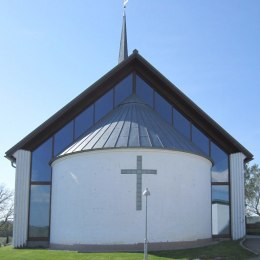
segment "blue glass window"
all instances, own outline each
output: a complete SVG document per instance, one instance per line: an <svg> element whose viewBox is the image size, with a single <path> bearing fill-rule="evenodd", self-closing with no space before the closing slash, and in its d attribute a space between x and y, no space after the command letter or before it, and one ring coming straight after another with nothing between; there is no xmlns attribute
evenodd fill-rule
<svg viewBox="0 0 260 260"><path fill-rule="evenodd" d="M41 237L48 238L49 234L49 222L50 200L50 186L48 185L31 185L30 201L29 232L29 237Z"/></svg>
<svg viewBox="0 0 260 260"><path fill-rule="evenodd" d="M132 78L132 74L131 74L128 76L123 80L115 86L115 106L116 106L132 94L132 84L133 86Z"/></svg>
<svg viewBox="0 0 260 260"><path fill-rule="evenodd" d="M162 97L156 92L155 93L155 110L160 114L161 114L164 119L170 124L172 124L172 106Z"/></svg>
<svg viewBox="0 0 260 260"><path fill-rule="evenodd" d="M52 138L50 138L42 144L35 150L32 153L32 166L31 177L31 181L51 181L51 168L49 164L49 163L52 158Z"/></svg>
<svg viewBox="0 0 260 260"><path fill-rule="evenodd" d="M190 122L179 112L175 109L173 109L173 122L174 128L178 131L183 135L189 139L190 139Z"/></svg>
<svg viewBox="0 0 260 260"><path fill-rule="evenodd" d="M70 144L73 142L73 121L72 121L66 125L61 129L54 135L54 156L58 155L61 152Z"/></svg>
<svg viewBox="0 0 260 260"><path fill-rule="evenodd" d="M111 90L108 92L98 100L96 101L95 106L95 122L96 122L100 119L110 111L113 109L113 91Z"/></svg>
<svg viewBox="0 0 260 260"><path fill-rule="evenodd" d="M212 202L215 203L221 203L228 204L229 202L229 186L227 185L212 185Z"/></svg>
<svg viewBox="0 0 260 260"><path fill-rule="evenodd" d="M229 189L228 185L213 185L212 188L212 231L213 235L229 235L230 233L230 216L229 195Z"/></svg>
<svg viewBox="0 0 260 260"><path fill-rule="evenodd" d="M75 118L75 138L77 138L83 134L85 132L93 125L94 117L94 106L92 105L86 109L80 114Z"/></svg>
<svg viewBox="0 0 260 260"><path fill-rule="evenodd" d="M198 146L208 157L209 154L209 139L197 128L193 125L192 126L192 142Z"/></svg>
<svg viewBox="0 0 260 260"><path fill-rule="evenodd" d="M214 164L212 168L212 182L227 182L229 181L229 177L228 171L229 173L228 166L228 155L221 149L215 144L212 141L211 143L211 157L213 161Z"/></svg>
<svg viewBox="0 0 260 260"><path fill-rule="evenodd" d="M144 81L138 76L136 76L136 93L138 97L139 97L149 105L153 108L153 96L154 90Z"/></svg>

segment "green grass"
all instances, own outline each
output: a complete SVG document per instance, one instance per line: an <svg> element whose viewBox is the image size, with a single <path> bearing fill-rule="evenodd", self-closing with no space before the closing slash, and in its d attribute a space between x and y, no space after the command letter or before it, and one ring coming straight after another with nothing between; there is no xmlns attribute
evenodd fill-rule
<svg viewBox="0 0 260 260"><path fill-rule="evenodd" d="M143 253L83 253L64 251L60 251L44 249L14 249L10 246L5 247L0 247L0 260L10 260L14 259L21 260L27 260L31 259L36 260L73 260L71 259L87 260L143 260ZM225 241L216 245L186 250L163 251L157 252L149 252L149 260L189 259L193 259L197 258L204 259L213 259L217 257L223 257L217 259L232 259L236 260L243 259L247 259L254 256L253 254L247 251L240 247L239 242L235 241Z"/></svg>

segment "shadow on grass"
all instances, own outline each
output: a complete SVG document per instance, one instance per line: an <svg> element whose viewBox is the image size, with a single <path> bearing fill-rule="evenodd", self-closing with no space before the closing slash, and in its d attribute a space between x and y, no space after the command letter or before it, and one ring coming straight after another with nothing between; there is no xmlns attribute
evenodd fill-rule
<svg viewBox="0 0 260 260"><path fill-rule="evenodd" d="M107 253L80 253L76 251L48 250L50 249L27 249L17 250L9 246L7 247L0 248L0 259L7 260L16 259L27 260L31 259L36 260L74 260L72 259L84 260L139 260L143 259L143 252L131 252L125 253L121 252ZM218 244L200 248L181 250L161 251L153 252L149 252L149 260L159 260L174 259L178 260L183 259L187 260L192 259L208 259L221 260L225 259L237 260L248 259L255 256L255 255L244 249L240 246L239 241L223 241Z"/></svg>
<svg viewBox="0 0 260 260"><path fill-rule="evenodd" d="M249 259L249 258L254 256L252 253L244 249L240 246L239 241L223 241L216 245L208 246L206 247L183 250L166 251L150 252L149 254L154 256L172 259L219 259L217 260L223 259L240 260L245 259Z"/></svg>

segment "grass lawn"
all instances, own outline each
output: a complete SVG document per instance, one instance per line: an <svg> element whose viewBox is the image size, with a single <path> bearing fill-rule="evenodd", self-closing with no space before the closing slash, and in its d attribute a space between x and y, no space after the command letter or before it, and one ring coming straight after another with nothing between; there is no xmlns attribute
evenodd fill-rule
<svg viewBox="0 0 260 260"><path fill-rule="evenodd" d="M44 249L14 249L10 246L5 247L0 247L0 260L9 260L16 259L27 260L31 259L36 260L70 260L74 259L85 260L131 260L143 260L143 253L83 253L64 251L60 251ZM149 253L149 260L156 260L179 259L193 259L197 258L204 259L213 259L217 257L222 257L220 259L232 259L236 260L243 259L247 259L254 256L253 254L247 251L240 247L239 242L235 241L225 241L216 245L193 249L185 250L166 251L152 252Z"/></svg>

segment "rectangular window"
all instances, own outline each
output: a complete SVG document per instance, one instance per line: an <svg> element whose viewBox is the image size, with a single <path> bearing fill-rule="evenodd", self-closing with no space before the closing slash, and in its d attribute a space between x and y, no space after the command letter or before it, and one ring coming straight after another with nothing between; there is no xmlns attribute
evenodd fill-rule
<svg viewBox="0 0 260 260"><path fill-rule="evenodd" d="M229 235L230 233L230 215L229 194L229 186L227 185L212 185L212 234L215 235Z"/></svg>
<svg viewBox="0 0 260 260"><path fill-rule="evenodd" d="M48 238L49 236L49 222L50 200L50 186L48 185L31 185L30 202L30 206L29 227L29 238L33 238L37 237L42 238Z"/></svg>
<svg viewBox="0 0 260 260"><path fill-rule="evenodd" d="M111 90L108 92L103 96L95 102L95 122L97 122L99 120L109 112L113 109L113 90Z"/></svg>
<svg viewBox="0 0 260 260"><path fill-rule="evenodd" d="M58 155L61 152L73 142L73 121L72 121L66 125L61 129L54 135L54 156Z"/></svg>
<svg viewBox="0 0 260 260"><path fill-rule="evenodd" d="M143 80L138 76L136 76L136 93L138 97L139 97L145 102L153 108L154 107L153 102L153 96L154 90Z"/></svg>
<svg viewBox="0 0 260 260"><path fill-rule="evenodd" d="M197 128L193 125L192 126L192 141L195 145L201 149L204 154L208 156L209 154L209 139Z"/></svg>
<svg viewBox="0 0 260 260"><path fill-rule="evenodd" d="M52 158L52 138L50 138L42 144L36 149L32 152L32 164L31 177L31 181L51 181L51 168L49 164L49 163Z"/></svg>
<svg viewBox="0 0 260 260"><path fill-rule="evenodd" d="M86 109L80 114L75 118L75 138L77 138L87 131L93 124L94 118L94 106L92 105Z"/></svg>
<svg viewBox="0 0 260 260"><path fill-rule="evenodd" d="M131 74L128 76L120 82L115 86L115 106L117 106L119 104L128 97L131 96L133 87L133 75Z"/></svg>
<svg viewBox="0 0 260 260"><path fill-rule="evenodd" d="M215 144L212 141L211 143L211 159L212 159L214 164L212 168L212 182L228 182L229 180L229 176L228 171L229 173L228 166L228 155L221 149Z"/></svg>
<svg viewBox="0 0 260 260"><path fill-rule="evenodd" d="M184 136L190 140L190 122L178 111L174 108L173 109L173 124L174 128Z"/></svg>
<svg viewBox="0 0 260 260"><path fill-rule="evenodd" d="M155 93L155 110L170 124L172 124L172 108L170 104L162 97L156 92Z"/></svg>

